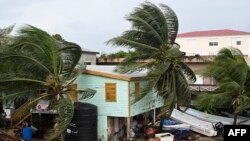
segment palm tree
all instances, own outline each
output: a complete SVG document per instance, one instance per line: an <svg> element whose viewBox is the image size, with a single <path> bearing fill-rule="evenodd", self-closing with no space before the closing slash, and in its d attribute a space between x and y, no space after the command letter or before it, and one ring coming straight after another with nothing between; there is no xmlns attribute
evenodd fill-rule
<svg viewBox="0 0 250 141"><path fill-rule="evenodd" d="M37 101L41 99L48 99L54 108L58 110L57 126L52 130L46 140L52 140L59 136L66 129L72 118L74 109L72 100L66 95L68 90L67 87L71 85L79 74L84 70L81 68L75 68L81 55L81 47L74 43L68 42L64 40L57 40L44 31L33 26L28 25L20 29L18 35L10 46L3 47L0 51L0 92L4 92L3 98L12 100L21 99L27 99L28 103L23 108L33 108ZM24 113L20 113L21 116Z"/></svg>
<svg viewBox="0 0 250 141"><path fill-rule="evenodd" d="M233 125L237 123L237 114L242 111L250 107L250 92L246 86L248 85L247 79L249 68L245 60L243 55L239 49L233 48L222 48L218 53L213 62L211 62L205 71L204 75L210 77L214 78L218 85L218 88L214 91L208 94L204 94L199 96L197 100L197 104L200 109L204 109L212 107L227 106L232 106L234 111L234 121Z"/></svg>
<svg viewBox="0 0 250 141"><path fill-rule="evenodd" d="M11 38L10 39L10 34L12 31L14 27L14 25L10 25L12 26L9 26L5 28L0 28L0 46L4 45L5 44L10 42Z"/></svg>
<svg viewBox="0 0 250 141"><path fill-rule="evenodd" d="M139 71L144 69L148 69L147 79L148 77L148 83L143 92L142 96L146 94L153 89L157 91L158 95L162 96L165 100L165 104L163 108L163 112L170 114L176 103L186 105L188 105L190 102L191 93L188 85L187 78L196 81L195 75L192 71L186 64L181 61L182 53L179 49L179 45L175 41L178 29L178 20L173 10L166 5L162 4L161 3L159 7L149 2L147 2L142 4L125 18L132 23L132 28L126 31L120 36L113 38L106 42L109 44L126 47L133 50L132 56L126 58L116 70L125 73Z"/></svg>

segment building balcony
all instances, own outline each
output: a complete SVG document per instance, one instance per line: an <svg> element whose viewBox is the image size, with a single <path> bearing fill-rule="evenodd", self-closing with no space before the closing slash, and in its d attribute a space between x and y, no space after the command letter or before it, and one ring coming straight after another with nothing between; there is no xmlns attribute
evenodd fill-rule
<svg viewBox="0 0 250 141"><path fill-rule="evenodd" d="M189 84L190 90L195 94L201 92L208 92L213 91L218 87L216 85L212 84Z"/></svg>

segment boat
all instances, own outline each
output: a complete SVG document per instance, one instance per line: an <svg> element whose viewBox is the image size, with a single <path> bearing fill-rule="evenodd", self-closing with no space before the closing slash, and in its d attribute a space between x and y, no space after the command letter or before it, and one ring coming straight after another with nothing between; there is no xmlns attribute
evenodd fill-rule
<svg viewBox="0 0 250 141"><path fill-rule="evenodd" d="M183 123L179 124L171 125L163 125L162 130L168 130L166 131L173 130L190 130L191 126L191 125Z"/></svg>
<svg viewBox="0 0 250 141"><path fill-rule="evenodd" d="M214 115L202 112L198 110L192 109L193 108L180 107L180 109L184 111L185 109L185 113L186 113L195 117L202 120L210 122L214 124L216 124L216 123L220 122L225 125L232 125L234 120L232 117L226 117ZM250 125L250 120L243 118L238 118L237 120L237 124L239 124Z"/></svg>
<svg viewBox="0 0 250 141"><path fill-rule="evenodd" d="M191 126L187 124L181 123L179 123L175 121L168 119L164 119L163 123L162 130L168 130L166 131L175 130L190 130L190 128Z"/></svg>
<svg viewBox="0 0 250 141"><path fill-rule="evenodd" d="M195 132L202 134L206 136L213 137L211 136L216 136L217 134L217 130L216 132L213 126L213 123L199 119L196 117L190 115L184 112L182 112L176 109L173 109L172 113L170 118L181 123L188 124L192 127L190 129Z"/></svg>
<svg viewBox="0 0 250 141"><path fill-rule="evenodd" d="M238 114L237 119L237 123L240 124L250 125L250 118L249 117L239 116ZM222 113L224 114L231 118L234 118L234 115L227 112Z"/></svg>

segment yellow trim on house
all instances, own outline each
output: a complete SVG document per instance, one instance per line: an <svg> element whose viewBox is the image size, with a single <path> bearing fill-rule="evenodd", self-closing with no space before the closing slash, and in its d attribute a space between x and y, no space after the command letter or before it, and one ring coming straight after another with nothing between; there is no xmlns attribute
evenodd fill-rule
<svg viewBox="0 0 250 141"><path fill-rule="evenodd" d="M110 78L121 80L130 81L134 81L141 80L144 78L142 77L135 77L123 76L115 74L113 74L102 72L90 70L86 70L82 73L86 74L98 76Z"/></svg>
<svg viewBox="0 0 250 141"><path fill-rule="evenodd" d="M130 95L130 81L128 81L128 117L132 116L131 115L131 108Z"/></svg>

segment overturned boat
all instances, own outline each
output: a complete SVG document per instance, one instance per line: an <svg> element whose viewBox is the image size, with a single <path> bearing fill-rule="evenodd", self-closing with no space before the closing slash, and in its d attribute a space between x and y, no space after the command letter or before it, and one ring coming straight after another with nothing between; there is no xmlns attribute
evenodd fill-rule
<svg viewBox="0 0 250 141"><path fill-rule="evenodd" d="M214 115L202 112L201 111L190 108L180 107L181 110L185 110L185 114L186 113L199 119L210 122L214 124L218 123L219 122L220 122L225 125L232 125L234 120L232 117L226 117ZM250 120L249 118L245 118L240 116L238 116L237 120L237 124L250 125Z"/></svg>
<svg viewBox="0 0 250 141"><path fill-rule="evenodd" d="M175 108L172 112L171 117L172 119L182 123L190 125L191 127L190 129L195 132L202 134L206 136L213 137L211 136L215 136L217 135L217 131L214 129L213 124L213 123L199 119L198 118L188 114L180 111L176 109Z"/></svg>
<svg viewBox="0 0 250 141"><path fill-rule="evenodd" d="M190 130L191 126L191 125L183 123L179 124L169 125L163 125L162 130L168 130L166 131L171 130Z"/></svg>

